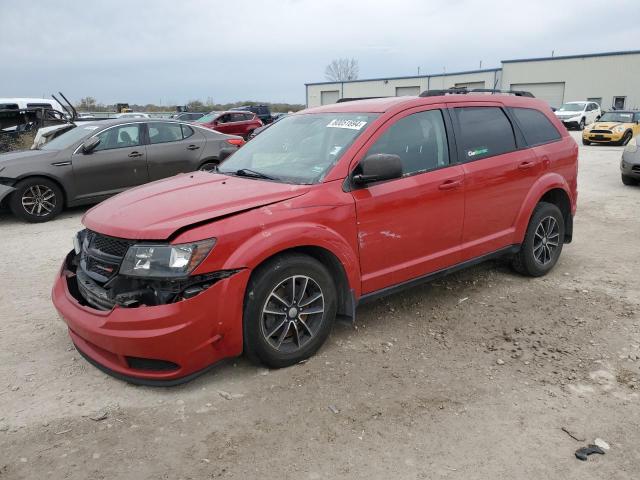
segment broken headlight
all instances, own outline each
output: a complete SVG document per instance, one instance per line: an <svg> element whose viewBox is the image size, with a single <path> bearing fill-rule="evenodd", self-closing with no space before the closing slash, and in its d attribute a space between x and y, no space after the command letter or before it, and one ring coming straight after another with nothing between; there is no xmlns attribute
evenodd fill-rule
<svg viewBox="0 0 640 480"><path fill-rule="evenodd" d="M142 244L130 246L118 271L123 275L152 278L178 278L187 276L204 260L215 244L215 239L208 239L202 241L177 245L159 244Z"/></svg>

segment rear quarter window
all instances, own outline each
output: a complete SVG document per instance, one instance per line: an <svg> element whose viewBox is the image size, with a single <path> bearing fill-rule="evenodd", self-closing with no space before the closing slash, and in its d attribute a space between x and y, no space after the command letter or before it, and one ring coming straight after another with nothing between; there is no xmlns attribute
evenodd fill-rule
<svg viewBox="0 0 640 480"><path fill-rule="evenodd" d="M506 153L516 150L516 143L511 123L501 108L497 107L458 107L453 109L459 130L455 137L459 137L462 147L462 161L470 161Z"/></svg>
<svg viewBox="0 0 640 480"><path fill-rule="evenodd" d="M511 111L521 129L526 141L529 146L533 146L552 142L560 139L561 135L555 127L543 113L535 109L523 108L512 108Z"/></svg>

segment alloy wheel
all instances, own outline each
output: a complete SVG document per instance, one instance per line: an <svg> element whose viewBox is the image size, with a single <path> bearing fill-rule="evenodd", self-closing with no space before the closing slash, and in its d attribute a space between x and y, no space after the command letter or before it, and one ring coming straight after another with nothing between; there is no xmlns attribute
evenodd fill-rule
<svg viewBox="0 0 640 480"><path fill-rule="evenodd" d="M560 242L559 233L559 226L557 220L552 216L547 216L542 219L538 225L535 232L534 239L533 254L536 262L542 265L546 265L551 262L558 247Z"/></svg>
<svg viewBox="0 0 640 480"><path fill-rule="evenodd" d="M56 206L56 194L52 189L44 185L33 185L24 191L21 200L23 208L28 214L39 217L43 217L52 213Z"/></svg>
<svg viewBox="0 0 640 480"><path fill-rule="evenodd" d="M318 283L310 277L301 275L294 275L280 282L269 294L262 310L262 316L260 324L263 337L272 348L283 353L291 353L301 349L319 332L322 323L325 309L325 301L323 292Z"/></svg>

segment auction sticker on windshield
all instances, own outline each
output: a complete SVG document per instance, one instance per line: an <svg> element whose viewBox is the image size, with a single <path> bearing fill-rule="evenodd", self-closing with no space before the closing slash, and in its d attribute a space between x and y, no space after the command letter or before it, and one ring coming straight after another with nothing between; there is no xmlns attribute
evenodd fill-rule
<svg viewBox="0 0 640 480"><path fill-rule="evenodd" d="M357 130L361 130L367 123L366 121L357 121L346 119L333 119L328 125L327 123L327 128L341 128Z"/></svg>

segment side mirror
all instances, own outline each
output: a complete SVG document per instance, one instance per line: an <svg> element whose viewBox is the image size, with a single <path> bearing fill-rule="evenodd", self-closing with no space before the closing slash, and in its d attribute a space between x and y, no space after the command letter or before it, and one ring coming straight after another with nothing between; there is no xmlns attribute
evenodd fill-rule
<svg viewBox="0 0 640 480"><path fill-rule="evenodd" d="M360 173L353 176L353 182L358 185L363 185L384 180L388 180L402 177L402 165L400 157L394 154L374 154L366 157L359 164Z"/></svg>
<svg viewBox="0 0 640 480"><path fill-rule="evenodd" d="M92 152L98 145L100 143L100 139L96 137L92 137L85 142L83 143L82 148L83 153L87 154Z"/></svg>

